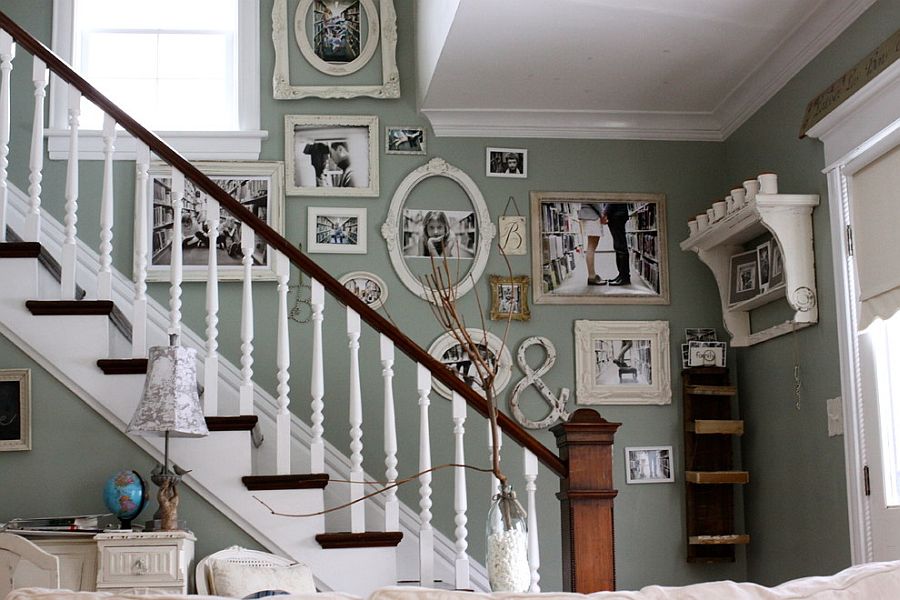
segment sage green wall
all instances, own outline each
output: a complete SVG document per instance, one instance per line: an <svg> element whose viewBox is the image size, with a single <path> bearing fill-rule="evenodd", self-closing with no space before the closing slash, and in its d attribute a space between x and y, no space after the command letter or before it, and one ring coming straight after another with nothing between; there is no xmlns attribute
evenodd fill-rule
<svg viewBox="0 0 900 600"><path fill-rule="evenodd" d="M797 138L806 103L897 30L900 19L900 2L880 0L867 11L725 142L727 184L738 182L767 169L778 173L780 190L786 193L818 193L822 204L814 212L814 238L820 323L814 327L737 352L742 411L747 426L742 445L745 465L753 474L745 492L746 521L753 540L748 551L748 577L754 581L771 584L802 575L831 573L850 564L843 437L827 437L826 399L841 395L827 182L821 170L825 167L821 142ZM802 383L799 409L795 407L793 363L799 363ZM771 313L758 318L770 321L775 317ZM784 320L788 311L777 313Z"/></svg>
<svg viewBox="0 0 900 600"><path fill-rule="evenodd" d="M637 445L673 445L680 465L682 441L678 345L686 326L716 327L723 335L717 292L710 272L693 256L677 248L686 233L686 221L736 182L767 169L779 172L784 191L825 193L819 143L795 138L804 103L891 32L897 21L897 2L880 2L725 143L468 138L427 138L428 156L441 156L470 175L481 189L495 222L511 194L525 215L531 190L663 192L667 195L671 297L670 306L532 306L532 321L512 324L509 341L513 351L526 336L542 335L552 340L560 354L555 368L544 379L552 389L574 388L573 320L668 320L671 328L673 402L670 406L600 407L604 418L623 423L616 439L614 474L620 492L616 504L617 570L619 588L630 589L653 583L673 585L724 578L772 583L800 575L833 571L849 563L841 438L826 438L824 399L839 394L827 206L816 210L815 225L821 324L796 335L804 382L800 412L793 408L790 367L794 340L789 336L737 353L742 409L748 424L743 453L753 481L746 489L747 527L754 540L733 565L689 565L685 562L683 486L680 468L675 485L625 485L622 448ZM333 275L365 269L383 276L391 291L386 310L410 336L426 348L440 333L427 306L404 287L394 273L380 231L393 192L406 174L426 161L426 157L380 155L381 197L366 199L287 198L286 237L305 244L307 206L367 206L369 249L368 255L312 255ZM269 131L261 159L283 160L283 118L284 114L378 115L382 137L384 125L428 125L415 111L413 0L397 0L402 98L392 101L370 99L273 101L270 80L274 59L270 41L272 0L261 0L261 68L262 128ZM0 469L26 461L28 474L57 469L64 488L83 489L81 482L92 477L98 482L117 467L98 457L86 461L67 450L68 420L36 415L36 448L30 453L0 455ZM332 302L327 308L325 353L329 371L325 413L326 437L340 447L347 448L347 354L342 313ZM363 368L365 468L374 474L381 470L381 386L376 337L366 330L362 343ZM539 475L543 589L560 589L559 520L555 477L543 468ZM14 71L12 182L27 189L27 147L31 124L30 62L23 51ZM418 427L413 365L400 358L395 383L401 434L400 473L416 471ZM274 388L274 300L271 283L256 286L255 378L271 392ZM116 167L117 211L114 265L130 273L133 165L124 163ZM529 151L529 178L518 181L484 177L484 146L526 147ZM308 417L308 324L291 323L293 408L303 419ZM0 0L3 10L45 42L50 42L51 0ZM239 283L228 283L222 289L221 340L223 354L236 363L239 353ZM80 236L96 241L100 164L82 166ZM452 444L449 403L433 393L431 416L434 464L450 461ZM488 503L484 477L470 473L470 551L482 556L484 514ZM245 537L211 508L195 530L209 551L228 543L248 543ZM448 471L435 475L434 517L439 528L452 537L452 496ZM0 519L49 501L35 483L20 493L3 492ZM460 191L445 182L429 182L416 190L411 203L460 203ZM97 428L96 439L127 449L115 454L147 470L152 461L109 426ZM485 428L482 419L469 415L467 462L486 465ZM185 321L197 331L204 330L203 285L185 285ZM43 189L62 190L64 164L48 160ZM508 442L502 459L514 481L521 481L519 449ZM11 368L30 363L7 343L0 345L0 363ZM60 219L64 201L61 192L45 194L45 208ZM514 274L530 274L530 256L510 257ZM542 403L531 389L525 411L542 417ZM461 300L471 323L478 322L473 293ZM484 275L506 272L501 259L492 254ZM40 512L71 511L72 499L41 507ZM400 490L404 501L416 508L418 499L414 485ZM166 285L150 284L154 298L167 302ZM99 419L71 396L84 421ZM489 295L486 276L476 286L483 300ZM60 385L42 374L42 384L65 394ZM539 431L537 438L554 448L551 434ZM522 376L516 367L510 387Z"/></svg>
<svg viewBox="0 0 900 600"><path fill-rule="evenodd" d="M32 394L32 451L0 452L0 472L4 478L0 490L0 524L12 518L75 514L106 513L102 497L102 489L108 477L122 469L135 469L147 480L148 492L154 497L156 487L149 482L149 473L155 464L154 460L37 363L5 337L0 336L0 368L31 368ZM180 486L179 514L197 536L195 555L201 557L234 544L261 550L256 542L187 486ZM139 523L150 518L156 508L155 496L138 517Z"/></svg>

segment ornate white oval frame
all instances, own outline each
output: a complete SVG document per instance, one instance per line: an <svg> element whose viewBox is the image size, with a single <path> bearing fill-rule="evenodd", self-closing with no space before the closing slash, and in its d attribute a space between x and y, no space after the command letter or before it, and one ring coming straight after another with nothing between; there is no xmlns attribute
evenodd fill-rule
<svg viewBox="0 0 900 600"><path fill-rule="evenodd" d="M359 298L364 302L372 309L376 310L383 306L387 299L388 295L388 289L384 281L378 276L370 272L358 271L354 271L341 276L338 280L342 285L346 286L349 281L356 279L364 279L372 281L379 287L380 291L378 298L371 302L367 302L365 298Z"/></svg>
<svg viewBox="0 0 900 600"><path fill-rule="evenodd" d="M294 18L294 31L298 46L303 56L313 67L322 72L334 76L341 76L348 75L357 71L366 65L373 57L378 44L379 32L379 18L373 0L359 0L365 12L368 26L366 41L358 57L349 63L330 63L320 58L315 52L309 40L306 30L307 15L314 0L300 0Z"/></svg>
<svg viewBox="0 0 900 600"><path fill-rule="evenodd" d="M492 242L496 235L496 228L492 221L482 193L473 180L465 172L451 165L441 158L433 158L426 164L414 170L404 178L392 198L387 218L381 229L382 235L387 243L391 262L400 279L413 293L426 300L432 301L430 291L409 269L401 252L402 246L400 239L402 234L401 221L403 208L412 189L427 178L440 176L452 179L464 190L473 206L478 230L478 237L474 260L470 269L455 287L455 295L459 297L470 291L481 276L486 266Z"/></svg>
<svg viewBox="0 0 900 600"><path fill-rule="evenodd" d="M503 391L510 381L512 373L512 358L508 347L503 344L503 340L494 334L481 329L467 328L468 332L476 343L486 339L488 347L495 357L499 357L500 362L496 378L493 385L495 398ZM446 332L436 339L427 350L431 355L440 361L444 353L458 343L450 332ZM432 382L434 391L445 398L452 399L452 391L435 377ZM472 386L475 391L482 393L481 386Z"/></svg>

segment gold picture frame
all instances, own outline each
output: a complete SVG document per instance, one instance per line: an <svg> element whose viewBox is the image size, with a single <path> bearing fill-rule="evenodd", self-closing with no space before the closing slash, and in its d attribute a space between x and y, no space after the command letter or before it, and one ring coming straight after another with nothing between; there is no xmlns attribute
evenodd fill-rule
<svg viewBox="0 0 900 600"><path fill-rule="evenodd" d="M531 316L528 300L528 289L530 282L530 276L510 276L490 275L491 301L490 320L504 320L508 319L524 321L530 320Z"/></svg>

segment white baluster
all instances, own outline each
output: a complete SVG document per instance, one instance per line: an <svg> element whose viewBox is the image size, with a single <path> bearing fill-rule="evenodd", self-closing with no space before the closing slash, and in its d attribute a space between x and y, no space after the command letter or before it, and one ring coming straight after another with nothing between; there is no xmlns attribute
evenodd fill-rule
<svg viewBox="0 0 900 600"><path fill-rule="evenodd" d="M134 303L132 317L132 356L136 358L145 357L147 353L146 318L147 311L146 280L147 267L148 237L147 227L149 210L148 205L148 189L150 153L148 146L138 141L136 161L135 220L134 231L134 260L133 264L134 280ZM173 229L177 226L173 222Z"/></svg>
<svg viewBox="0 0 900 600"><path fill-rule="evenodd" d="M290 453L291 449L291 415L289 411L289 396L290 388L288 384L289 379L290 355L288 321L288 282L290 271L290 264L286 256L280 252L270 249L274 254L274 263L277 281L278 301L277 336L277 354L276 358L277 374L277 390L276 441L276 474L289 474L291 469Z"/></svg>
<svg viewBox="0 0 900 600"><path fill-rule="evenodd" d="M491 478L491 496L492 498L499 493L499 480L492 473ZM489 460L492 460L493 454L493 438L491 434L491 426L489 420L487 430L488 440ZM497 430L498 452L498 459L499 457L499 453L502 448L502 432L498 426ZM493 466L492 461L491 465Z"/></svg>
<svg viewBox="0 0 900 600"><path fill-rule="evenodd" d="M100 214L100 233L98 285L97 298L101 300L110 300L112 296L112 287L111 258L112 248L114 212L113 175L113 156L115 148L116 130L116 123L110 115L105 114L103 127L104 159Z"/></svg>
<svg viewBox="0 0 900 600"><path fill-rule="evenodd" d="M310 445L310 452L311 460L310 473L324 473L324 442L323 437L324 429L323 425L324 417L323 413L324 405L323 399L324 391L322 329L324 305L324 288L317 280L311 279L311 295L310 300L312 312L313 332L312 362L310 384L311 406L311 425L312 439Z"/></svg>
<svg viewBox="0 0 900 600"><path fill-rule="evenodd" d="M0 30L0 242L6 241L6 217L8 194L8 162L10 131L10 77L16 48L12 38L7 32Z"/></svg>
<svg viewBox="0 0 900 600"><path fill-rule="evenodd" d="M218 391L219 369L218 340L218 326L219 296L218 285L217 244L220 216L220 205L214 198L208 197L206 205L208 236L209 243L208 266L206 289L206 357L204 365L204 411L207 416L218 416Z"/></svg>
<svg viewBox="0 0 900 600"><path fill-rule="evenodd" d="M350 477L350 502L356 500L364 495L364 475L362 465L362 405L359 366L359 341L361 330L361 324L359 314L347 307L346 323L350 354L350 405L349 410L351 462ZM351 506L351 533L361 533L365 531L365 502L359 502Z"/></svg>
<svg viewBox="0 0 900 600"><path fill-rule="evenodd" d="M181 224L182 211L185 188L185 179L183 173L173 168L172 173L173 223L172 228L170 260L170 323L168 332L170 336L176 336L176 344L181 333L182 303L183 257L182 249L183 235Z"/></svg>
<svg viewBox="0 0 900 600"><path fill-rule="evenodd" d="M81 94L75 87L70 85L68 96L68 117L70 132L65 195L65 237L62 252L61 275L61 300L74 300L76 291L75 273L77 248L76 243L79 176L79 150L78 131L79 127Z"/></svg>
<svg viewBox="0 0 900 600"><path fill-rule="evenodd" d="M384 431L385 477L388 484L395 482L398 475L397 466L397 445L396 424L392 381L394 375L393 366L395 357L393 342L383 334L380 337L380 356L383 369L382 374L384 382ZM396 487L385 492L385 531L399 531L399 502L396 495Z"/></svg>
<svg viewBox="0 0 900 600"><path fill-rule="evenodd" d="M239 408L240 415L247 415L254 414L253 402L254 388L252 377L254 325L253 319L252 276L252 256L255 244L255 237L253 229L243 222L241 228L241 248L243 255L242 317L241 324L241 365L242 381L240 389Z"/></svg>
<svg viewBox="0 0 900 600"><path fill-rule="evenodd" d="M434 533L431 522L432 518L431 481L432 483L430 438L429 417L430 394L432 387L432 377L430 371L422 365L417 364L417 389L419 397L418 402L420 410L419 451L419 472L430 471L419 476L420 485L419 492L420 520L419 543L420 586L430 587L434 580Z"/></svg>
<svg viewBox="0 0 900 600"><path fill-rule="evenodd" d="M524 474L526 482L527 504L528 559L531 575L531 583L530 592L541 592L539 582L540 578L539 571L540 564L539 545L539 538L537 526L537 515L535 495L536 491L536 479L538 472L538 461L536 456L526 448L523 448L524 459Z"/></svg>
<svg viewBox="0 0 900 600"><path fill-rule="evenodd" d="M34 113L32 126L31 149L29 163L29 205L23 238L27 241L40 242L41 188L44 153L44 104L48 79L48 71L44 62L34 56L33 61L32 79L34 86Z"/></svg>
<svg viewBox="0 0 900 600"><path fill-rule="evenodd" d="M467 492L465 467L459 466L454 468L454 474L455 546L456 551L455 570L455 589L471 589L469 560L467 553ZM464 444L465 424L467 409L464 399L454 391L452 397L452 415L454 426L453 430L455 442L454 462L458 465L465 464Z"/></svg>

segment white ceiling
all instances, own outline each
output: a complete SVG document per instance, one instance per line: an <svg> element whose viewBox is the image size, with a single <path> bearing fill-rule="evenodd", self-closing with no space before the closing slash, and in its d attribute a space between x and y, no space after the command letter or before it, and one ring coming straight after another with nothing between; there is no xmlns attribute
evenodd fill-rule
<svg viewBox="0 0 900 600"><path fill-rule="evenodd" d="M875 0L418 0L419 106L438 135L466 136L721 140L737 128L868 7Z"/></svg>

